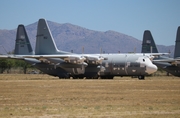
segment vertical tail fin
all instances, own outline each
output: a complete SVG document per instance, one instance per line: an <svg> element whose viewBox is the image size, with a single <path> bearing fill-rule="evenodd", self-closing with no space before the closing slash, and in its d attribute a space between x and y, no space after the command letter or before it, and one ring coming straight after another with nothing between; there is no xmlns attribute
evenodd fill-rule
<svg viewBox="0 0 180 118"><path fill-rule="evenodd" d="M19 55L28 55L31 54L29 55L33 54L33 50L31 46L30 42L25 29L24 25L19 25L17 29L16 39L15 44L15 49L14 54Z"/></svg>
<svg viewBox="0 0 180 118"><path fill-rule="evenodd" d="M55 43L51 33L49 29L49 27L45 19L39 19L38 24L37 30L36 43L35 54L55 54L59 51L58 50Z"/></svg>
<svg viewBox="0 0 180 118"><path fill-rule="evenodd" d="M177 32L175 44L174 57L174 58L179 57L180 57L180 25L177 30Z"/></svg>
<svg viewBox="0 0 180 118"><path fill-rule="evenodd" d="M158 51L155 43L150 31L149 30L145 30L143 36L142 48L141 52L144 53L158 53Z"/></svg>

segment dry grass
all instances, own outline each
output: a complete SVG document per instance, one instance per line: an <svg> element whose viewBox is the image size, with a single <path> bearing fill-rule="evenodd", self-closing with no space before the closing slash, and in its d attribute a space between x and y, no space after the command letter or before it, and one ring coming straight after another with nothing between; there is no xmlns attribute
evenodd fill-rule
<svg viewBox="0 0 180 118"><path fill-rule="evenodd" d="M24 118L35 117L39 118L43 117L47 118L51 117L55 118L57 117L64 118L95 118L93 117L114 118L118 117L127 118L131 117L134 118L180 118L180 78L174 77L147 77L145 81L141 81L135 78L126 77L122 78L118 78L118 77L113 80L59 80L58 78L46 75L21 75L17 74L11 75L3 74L5 75L0 75L0 117L5 117Z"/></svg>

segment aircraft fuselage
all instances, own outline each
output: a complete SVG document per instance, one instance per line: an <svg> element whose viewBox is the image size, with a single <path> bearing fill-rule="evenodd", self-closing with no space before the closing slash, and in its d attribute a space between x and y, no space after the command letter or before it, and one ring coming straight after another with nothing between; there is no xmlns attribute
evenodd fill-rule
<svg viewBox="0 0 180 118"><path fill-rule="evenodd" d="M81 78L85 77L90 78L95 78L99 77L104 78L112 78L115 76L144 76L152 73L156 71L157 69L157 67L153 64L152 63L148 57L140 55L132 54L93 54L96 56L101 56L105 58L102 62L103 63L98 65L94 64L85 65L83 64L75 64L75 65L67 63L64 61L56 59L47 59L56 64L49 64L41 62L31 62L29 59L28 62L31 63L36 63L33 65L45 73L56 76L63 77L63 78L66 77L71 76L75 78Z"/></svg>

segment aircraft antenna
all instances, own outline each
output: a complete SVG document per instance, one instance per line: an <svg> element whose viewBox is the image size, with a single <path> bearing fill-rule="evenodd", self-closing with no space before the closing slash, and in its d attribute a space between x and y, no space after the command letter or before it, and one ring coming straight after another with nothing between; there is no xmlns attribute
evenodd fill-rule
<svg viewBox="0 0 180 118"><path fill-rule="evenodd" d="M84 45L82 48L82 54L84 54Z"/></svg>
<svg viewBox="0 0 180 118"><path fill-rule="evenodd" d="M136 46L134 49L134 53L136 53Z"/></svg>

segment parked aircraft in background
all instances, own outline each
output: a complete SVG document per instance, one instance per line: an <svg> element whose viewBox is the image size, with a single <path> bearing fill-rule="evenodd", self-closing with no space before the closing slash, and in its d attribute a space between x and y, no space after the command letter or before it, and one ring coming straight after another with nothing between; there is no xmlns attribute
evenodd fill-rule
<svg viewBox="0 0 180 118"><path fill-rule="evenodd" d="M176 38L175 48L174 53L174 58L171 58L163 56L159 56L155 58L154 57L153 63L159 67L160 68L175 76L176 76L180 77L180 27L178 27ZM150 31L146 30L144 33L142 47L142 53L158 53L158 50L155 43Z"/></svg>
<svg viewBox="0 0 180 118"><path fill-rule="evenodd" d="M29 53L25 54L24 52L32 52L32 51L27 40L28 38L26 33L24 33L25 35L18 33L17 34L16 45L17 48L15 50L24 53L19 53L22 55L17 55L18 53L16 53L16 54L12 56L8 55L9 58L22 59L23 59L27 62L33 65L42 71L50 75L69 78L69 77L78 78L84 78L82 77L91 78L97 78L99 77L104 79L107 78L111 79L115 76L138 76L139 79L144 79L144 76L156 72L157 68L157 66L153 64L152 63L150 59L151 55L149 54L146 55L142 54L118 54L120 53L114 54L76 54L59 50L57 48L53 38L46 21L45 19L40 19L38 23L37 32L35 52L35 55ZM20 31L22 32L26 32L25 31L25 29ZM20 51L20 50L24 50L24 51Z"/></svg>
<svg viewBox="0 0 180 118"><path fill-rule="evenodd" d="M47 64L39 60L31 58L25 58L21 56L26 55L33 55L35 54L30 43L28 36L25 29L24 25L19 25L17 29L16 39L15 44L15 48L14 55L16 56L12 56L9 58L13 58L23 60L28 63L32 65L40 70L44 73L51 75L60 77L61 78L67 78L68 76L66 71L61 68L57 67L59 68L54 68L54 65L52 64Z"/></svg>

